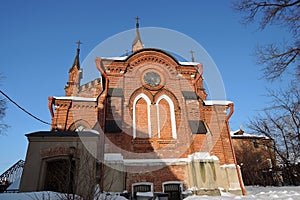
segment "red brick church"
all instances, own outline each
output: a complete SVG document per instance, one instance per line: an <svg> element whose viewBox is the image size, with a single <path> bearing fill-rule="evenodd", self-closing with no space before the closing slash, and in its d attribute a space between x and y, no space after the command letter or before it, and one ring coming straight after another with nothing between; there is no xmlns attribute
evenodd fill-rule
<svg viewBox="0 0 300 200"><path fill-rule="evenodd" d="M220 190L227 191L237 194L243 193L243 183L237 166L229 130L228 121L233 112L233 103L225 100L207 100L202 76L203 72L201 63L179 61L172 55L164 50L144 47L137 22L135 37L132 44L132 53L121 57L103 58L99 57L95 58L95 66L99 71L99 78L85 84L81 84L82 75L83 71L80 66L79 55L80 51L79 47L73 64L69 71L69 79L65 87L65 96L57 97L49 97L49 107L52 118L51 130L32 133L26 135L29 141L24 172L22 177L20 191L32 191L45 190L66 191L81 194L90 186L98 184L103 191L122 192L126 190L133 197L145 192L149 194L164 193L168 194L170 199L181 199L188 191L199 194L220 195ZM68 182L68 188L63 189L61 184L54 180L54 175ZM80 185L82 176L90 182ZM63 169L68 166L59 176L59 168Z"/></svg>

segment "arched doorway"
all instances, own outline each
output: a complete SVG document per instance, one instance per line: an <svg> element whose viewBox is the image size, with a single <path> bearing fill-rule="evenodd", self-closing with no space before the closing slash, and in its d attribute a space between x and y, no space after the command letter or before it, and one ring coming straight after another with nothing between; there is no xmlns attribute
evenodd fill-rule
<svg viewBox="0 0 300 200"><path fill-rule="evenodd" d="M57 159L46 161L44 185L44 191L53 191L71 194L74 193L75 177L75 160L70 159L66 158L61 158Z"/></svg>

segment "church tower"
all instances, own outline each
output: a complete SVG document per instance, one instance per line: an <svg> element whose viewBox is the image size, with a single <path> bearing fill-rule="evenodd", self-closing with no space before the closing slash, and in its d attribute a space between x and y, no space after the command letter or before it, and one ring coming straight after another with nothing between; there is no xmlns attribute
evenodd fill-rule
<svg viewBox="0 0 300 200"><path fill-rule="evenodd" d="M142 42L141 37L139 31L139 17L136 17L136 31L134 40L132 44L132 51L133 53L143 48L144 46Z"/></svg>
<svg viewBox="0 0 300 200"><path fill-rule="evenodd" d="M82 70L80 67L79 55L80 53L80 44L83 44L79 41L76 43L78 44L77 51L73 64L69 71L69 79L65 87L66 96L75 96L78 94L80 83L80 81L82 77Z"/></svg>
<svg viewBox="0 0 300 200"><path fill-rule="evenodd" d="M139 30L139 20L137 16L135 37L132 44L132 54L119 57L95 57L95 64L100 73L99 77L87 83L80 85L82 74L79 61L80 44L79 40L75 60L69 72L69 79L65 88L66 96L54 96L49 98L49 107L52 117L51 131L26 134L30 143L28 149L20 191L31 191L40 190L65 192L69 190L61 190L60 185L50 177L55 176L57 166L69 173L68 183L77 184L75 193L80 195L84 189L89 192L94 190L96 180L102 191L119 192L128 191L133 199L146 194L154 198L164 192L171 200L180 200L192 192L199 195L221 195L221 191L237 194L244 194L244 188L239 167L236 162L228 121L235 110L233 102L225 100L208 100L204 85L202 64L195 61L192 53L191 62L178 59L172 54L162 49L144 47ZM86 156L86 151L90 151L90 156ZM64 173L60 178L64 180ZM75 170L72 176L71 169ZM90 176L86 177L86 171Z"/></svg>

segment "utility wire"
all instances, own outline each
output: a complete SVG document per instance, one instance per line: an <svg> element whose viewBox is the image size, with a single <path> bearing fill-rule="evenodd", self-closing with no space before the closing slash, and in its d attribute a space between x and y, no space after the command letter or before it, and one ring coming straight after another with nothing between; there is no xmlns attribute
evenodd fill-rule
<svg viewBox="0 0 300 200"><path fill-rule="evenodd" d="M37 120L45 124L50 125L51 125L50 123L43 120L35 116L25 109L19 105L7 95L0 89L0 93L4 96L11 102L14 104L20 109L24 112L32 117Z"/></svg>

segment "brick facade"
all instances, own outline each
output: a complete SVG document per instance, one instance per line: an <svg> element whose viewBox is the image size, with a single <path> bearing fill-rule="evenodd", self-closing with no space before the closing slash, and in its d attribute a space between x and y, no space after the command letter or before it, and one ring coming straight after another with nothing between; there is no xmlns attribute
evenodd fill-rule
<svg viewBox="0 0 300 200"><path fill-rule="evenodd" d="M94 129L104 134L105 141L103 145L105 154L121 154L124 167L133 168L127 166L126 160L155 159L159 160L168 159L186 159L191 155L200 152L206 152L218 158L218 165L225 165L235 164L235 160L230 139L227 111L230 103L224 103L206 104L206 94L203 84L201 63L180 63L171 55L159 49L140 49L125 58L117 60L96 58L96 66L103 76L84 85L80 85L81 70L77 66L73 66L70 70L69 80L66 87L66 97L49 97L49 107L52 114L52 130L67 131L73 131L81 127L85 129ZM188 163L177 165L171 164L141 173L127 172L124 190L131 191L131 184L139 182L154 182L154 192L162 191L162 183L168 181L181 181L185 189L193 187L190 183L188 175ZM138 168L148 168L143 165L134 165ZM221 186L216 184L215 188Z"/></svg>
<svg viewBox="0 0 300 200"><path fill-rule="evenodd" d="M85 84L81 84L82 72L79 60L79 47L73 64L69 71L69 78L65 87L65 96L59 97L49 97L48 105L52 118L51 130L46 133L28 134L29 142L26 163L33 163L36 170L41 169L42 164L44 170L38 171L35 179L30 180L31 169L28 164L22 183L23 191L43 190L46 180L48 158L66 157L70 148L76 146L74 141L80 145L80 152L90 152L83 139L80 135L84 135L83 129L91 132L96 139L90 139L96 153L87 158L94 157L93 161L87 162L94 164L90 180L99 184L102 191L122 192L126 190L135 197L137 191L160 192L167 192L171 199L182 199L183 191L188 190L200 194L220 194L219 188L236 193L243 192L243 183L236 162L229 130L228 121L233 112L233 103L225 100L220 101L208 100L202 77L203 71L201 63L191 62L181 62L169 53L159 49L144 48L139 34L137 21L136 36L133 43L131 54L123 57L109 58L95 58L95 66L100 72L100 77ZM86 158L75 152L77 165L84 166ZM47 135L47 143L43 142L45 134ZM170 191L176 187L179 191ZM79 171L74 176L81 176ZM34 161L40 159L40 164ZM84 172L89 170L84 168Z"/></svg>
<svg viewBox="0 0 300 200"><path fill-rule="evenodd" d="M271 138L260 135L256 135L244 133L243 129L240 129L232 133L232 139L238 164L241 166L241 170L243 175L243 179L246 185L272 185L281 184L281 178L276 161L275 153L273 148L274 142Z"/></svg>

